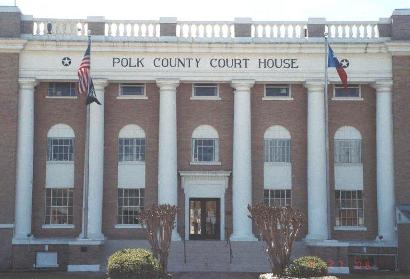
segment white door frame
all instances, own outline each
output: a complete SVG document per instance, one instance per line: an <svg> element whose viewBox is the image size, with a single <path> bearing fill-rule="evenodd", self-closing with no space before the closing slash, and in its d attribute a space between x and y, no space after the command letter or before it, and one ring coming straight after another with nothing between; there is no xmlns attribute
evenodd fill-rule
<svg viewBox="0 0 410 279"><path fill-rule="evenodd" d="M189 240L189 198L220 198L220 239L225 240L225 190L227 189L229 181L230 171L180 171L181 180L181 184L185 194L185 240Z"/></svg>

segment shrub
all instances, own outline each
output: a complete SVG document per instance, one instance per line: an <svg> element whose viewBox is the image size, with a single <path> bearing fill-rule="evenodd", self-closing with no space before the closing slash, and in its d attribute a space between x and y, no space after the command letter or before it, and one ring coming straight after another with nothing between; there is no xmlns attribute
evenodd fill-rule
<svg viewBox="0 0 410 279"><path fill-rule="evenodd" d="M146 278L155 279L159 279L161 276L161 269L160 265L158 261L152 254L152 253L144 249L123 249L116 252L109 257L108 262L108 268L107 268L110 279L148 279Z"/></svg>
<svg viewBox="0 0 410 279"><path fill-rule="evenodd" d="M288 267L285 272L286 275L292 277L318 277L327 275L327 264L323 260L318 257L310 256L305 256L297 259L292 262Z"/></svg>

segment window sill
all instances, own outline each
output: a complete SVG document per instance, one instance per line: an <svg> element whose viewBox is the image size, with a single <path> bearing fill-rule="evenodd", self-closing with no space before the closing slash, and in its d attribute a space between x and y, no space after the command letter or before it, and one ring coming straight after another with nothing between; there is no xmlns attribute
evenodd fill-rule
<svg viewBox="0 0 410 279"><path fill-rule="evenodd" d="M220 160L219 162L196 162L192 161L191 160L190 165L213 165L220 166L221 164Z"/></svg>
<svg viewBox="0 0 410 279"><path fill-rule="evenodd" d="M334 163L335 168L336 167L340 166L338 167L350 167L357 166L361 166L364 164L360 163Z"/></svg>
<svg viewBox="0 0 410 279"><path fill-rule="evenodd" d="M44 98L51 99L78 99L78 96L48 96L48 95Z"/></svg>
<svg viewBox="0 0 410 279"><path fill-rule="evenodd" d="M74 163L74 161L46 161L47 164L58 164L73 165Z"/></svg>
<svg viewBox="0 0 410 279"><path fill-rule="evenodd" d="M367 227L361 226L334 226L334 230L337 231L367 231Z"/></svg>
<svg viewBox="0 0 410 279"><path fill-rule="evenodd" d="M42 229L72 229L76 227L72 224L43 224L42 227Z"/></svg>
<svg viewBox="0 0 410 279"><path fill-rule="evenodd" d="M267 101L290 101L295 100L291 97L272 97L266 96L262 98L262 100Z"/></svg>
<svg viewBox="0 0 410 279"><path fill-rule="evenodd" d="M192 96L191 95L190 100L215 100L213 101L221 100L221 97L217 96Z"/></svg>
<svg viewBox="0 0 410 279"><path fill-rule="evenodd" d="M364 98L360 97L332 97L331 101L364 101Z"/></svg>
<svg viewBox="0 0 410 279"><path fill-rule="evenodd" d="M148 97L146 96L118 96L115 98L120 99L128 99L143 100L148 100Z"/></svg>
<svg viewBox="0 0 410 279"><path fill-rule="evenodd" d="M276 166L291 166L291 162L264 162L265 165Z"/></svg>
<svg viewBox="0 0 410 279"><path fill-rule="evenodd" d="M122 162L118 162L118 165L145 165L145 161L120 161Z"/></svg>
<svg viewBox="0 0 410 279"><path fill-rule="evenodd" d="M117 229L135 229L142 228L142 225L140 224L116 224L114 227Z"/></svg>

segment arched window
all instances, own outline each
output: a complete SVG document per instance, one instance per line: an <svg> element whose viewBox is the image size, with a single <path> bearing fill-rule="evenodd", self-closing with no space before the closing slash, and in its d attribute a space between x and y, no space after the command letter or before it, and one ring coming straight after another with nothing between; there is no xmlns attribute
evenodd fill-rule
<svg viewBox="0 0 410 279"><path fill-rule="evenodd" d="M334 138L334 162L337 163L351 164L354 163L362 163L361 147L362 143L362 137L360 132L356 128L349 126L343 126L336 131Z"/></svg>
<svg viewBox="0 0 410 279"><path fill-rule="evenodd" d="M119 149L118 153L119 157L118 158L119 162L144 161L145 161L145 133L143 129L137 125L134 124L130 124L125 126L120 130L119 135Z"/></svg>
<svg viewBox="0 0 410 279"><path fill-rule="evenodd" d="M74 145L74 141L75 135L73 129L69 126L65 124L56 124L49 129L47 136L48 149L47 156L47 161L73 161Z"/></svg>
<svg viewBox="0 0 410 279"><path fill-rule="evenodd" d="M265 162L282 162L286 163L291 162L291 136L288 130L282 126L275 125L270 127L265 131L264 136L264 146L265 154L264 158Z"/></svg>
<svg viewBox="0 0 410 279"><path fill-rule="evenodd" d="M219 138L218 133L212 126L206 125L201 125L194 130L192 134L192 162L215 162L219 161Z"/></svg>

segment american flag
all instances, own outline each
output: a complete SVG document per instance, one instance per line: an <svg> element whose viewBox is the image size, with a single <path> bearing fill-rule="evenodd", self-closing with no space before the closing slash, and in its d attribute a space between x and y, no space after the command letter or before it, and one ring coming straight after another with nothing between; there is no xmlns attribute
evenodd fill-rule
<svg viewBox="0 0 410 279"><path fill-rule="evenodd" d="M90 77L90 55L91 41L89 40L87 49L82 60L77 72L79 80L78 88L78 92L81 94L87 94L88 92L88 85Z"/></svg>
<svg viewBox="0 0 410 279"><path fill-rule="evenodd" d="M95 90L94 87L93 82L90 76L90 59L91 43L91 39L89 39L87 48L83 58L77 72L79 80L78 89L79 94L87 94L86 106L94 102L98 104L99 105L101 105L96 96Z"/></svg>

